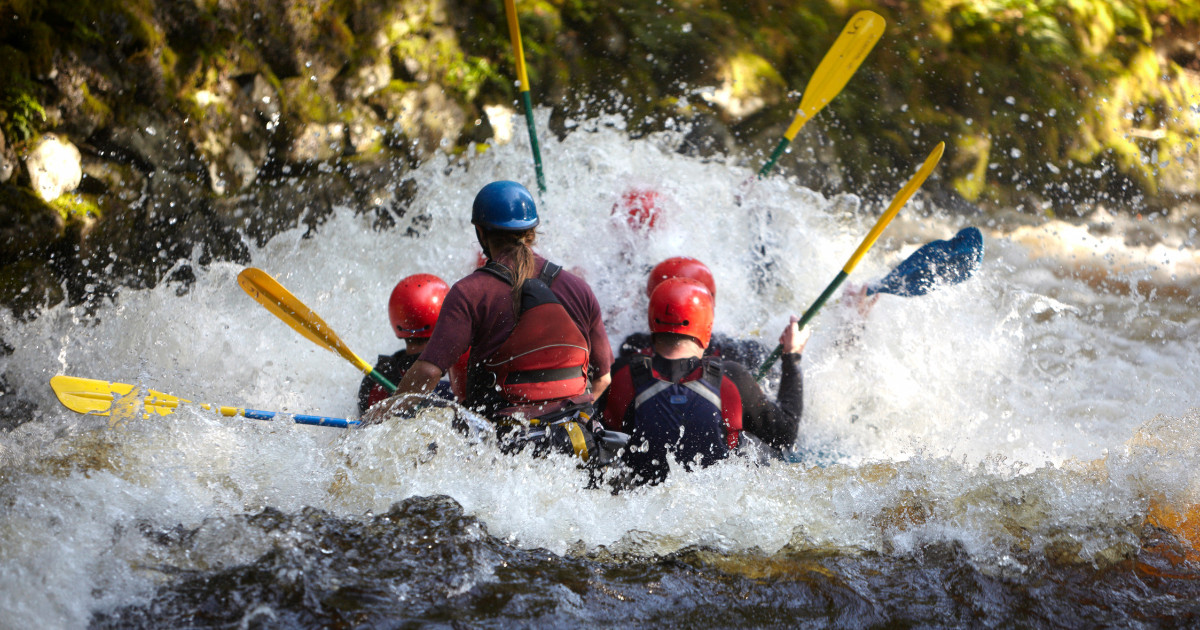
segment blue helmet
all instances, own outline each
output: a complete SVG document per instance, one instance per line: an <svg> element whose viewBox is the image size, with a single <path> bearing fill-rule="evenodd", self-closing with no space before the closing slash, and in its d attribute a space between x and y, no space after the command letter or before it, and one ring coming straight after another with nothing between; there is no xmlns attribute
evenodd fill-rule
<svg viewBox="0 0 1200 630"><path fill-rule="evenodd" d="M539 222L535 203L529 191L519 183L502 180L490 183L480 190L473 202L472 223L486 230L523 231L537 226Z"/></svg>

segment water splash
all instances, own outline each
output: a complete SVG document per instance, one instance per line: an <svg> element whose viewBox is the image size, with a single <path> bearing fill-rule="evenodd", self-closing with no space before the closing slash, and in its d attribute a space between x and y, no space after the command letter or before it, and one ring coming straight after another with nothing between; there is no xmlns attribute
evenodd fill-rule
<svg viewBox="0 0 1200 630"><path fill-rule="evenodd" d="M700 545L739 567L748 553L781 558L799 550L906 557L949 544L987 573L1021 573L1046 556L1070 563L1116 563L1140 548L1152 503L1158 526L1183 525L1200 496L1196 488L1200 352L1192 341L1200 329L1190 295L1198 285L1193 250L1125 242L1119 224L1098 240L1055 222L1033 230L1003 223L985 230L988 256L974 280L918 298L884 296L864 323L834 305L819 317L806 356L805 464L760 466L739 459L622 495L586 489L587 476L566 459L509 457L453 431L443 411L367 430L345 431L217 417L192 408L154 419L131 418L117 426L60 409L46 382L58 373L128 382L193 399L334 416L353 416L359 373L342 360L302 338L245 296L236 284L237 265L198 267L192 289L180 297L173 286L123 293L93 316L59 305L31 322L0 321L14 352L0 359L8 385L38 405L35 419L0 437L0 606L17 625L84 625L93 613L138 601L183 571L220 571L243 565L276 547L289 528L248 526L246 516L270 509L293 515L307 507L358 524L411 496L448 495L499 540L518 548L613 557L666 557ZM710 264L718 284L717 331L773 342L790 313L802 311L833 276L881 210L848 195L829 199L776 177L745 187L750 169L677 155L678 135L664 134L633 141L602 121L581 121L565 139L546 141L548 187L539 251L586 277L598 295L613 343L644 327L644 277L653 264L672 255L692 255ZM272 273L365 358L399 348L387 324L386 299L396 280L411 273L435 272L451 282L473 269L477 255L467 210L476 190L493 179L529 180L528 149L518 140L467 160L433 159L412 173L417 192L401 218L415 229L372 230L373 216L342 207L308 239L300 227L253 251L253 265ZM855 273L862 280L879 277L924 241L953 235L961 221L919 206L908 210ZM650 234L610 210L631 186L659 191L657 223ZM759 248L775 263L764 283ZM162 543L187 534L186 546Z"/></svg>

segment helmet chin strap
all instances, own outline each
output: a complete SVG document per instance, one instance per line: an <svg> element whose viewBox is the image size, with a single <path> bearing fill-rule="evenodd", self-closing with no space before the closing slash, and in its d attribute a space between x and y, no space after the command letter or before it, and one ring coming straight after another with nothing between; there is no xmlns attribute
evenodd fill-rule
<svg viewBox="0 0 1200 630"><path fill-rule="evenodd" d="M491 260L492 257L490 253L489 248L483 235L483 232L481 228L475 225L475 231L478 243L481 247L484 254L487 259Z"/></svg>

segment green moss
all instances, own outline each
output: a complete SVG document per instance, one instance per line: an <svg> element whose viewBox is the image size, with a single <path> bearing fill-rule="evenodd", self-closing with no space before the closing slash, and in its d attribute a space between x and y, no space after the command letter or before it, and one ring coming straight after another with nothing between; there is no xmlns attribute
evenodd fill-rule
<svg viewBox="0 0 1200 630"><path fill-rule="evenodd" d="M953 155L955 160L962 163L953 168L953 172L961 174L952 177L952 185L957 192L965 198L971 201L978 201L987 184L987 173L992 143L989 137L981 135L959 135L953 145L954 151Z"/></svg>
<svg viewBox="0 0 1200 630"><path fill-rule="evenodd" d="M49 206L55 210L69 224L88 220L101 218L103 213L95 195L74 193L61 195L58 199L50 202Z"/></svg>
<svg viewBox="0 0 1200 630"><path fill-rule="evenodd" d="M31 80L29 65L25 54L10 46L0 45L0 126L9 142L19 145L32 139L38 135L46 118L46 113L41 101L41 88Z"/></svg>

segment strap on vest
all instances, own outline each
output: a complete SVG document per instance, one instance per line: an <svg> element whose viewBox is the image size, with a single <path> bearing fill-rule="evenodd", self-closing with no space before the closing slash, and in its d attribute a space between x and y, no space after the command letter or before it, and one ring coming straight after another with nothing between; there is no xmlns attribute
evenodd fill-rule
<svg viewBox="0 0 1200 630"><path fill-rule="evenodd" d="M631 377L635 387L639 387L653 379L653 373L651 365L651 357L646 355L635 355L630 360L629 366Z"/></svg>
<svg viewBox="0 0 1200 630"><path fill-rule="evenodd" d="M547 369L510 372L504 382L510 385L547 382L565 380L579 376L582 370L577 367L570 367L566 368Z"/></svg>
<svg viewBox="0 0 1200 630"><path fill-rule="evenodd" d="M716 357L705 357L702 361L704 370L703 379L716 388L719 393L723 378L723 367L720 359Z"/></svg>
<svg viewBox="0 0 1200 630"><path fill-rule="evenodd" d="M513 283L512 273L507 267L493 260L489 259L485 265L480 270L491 274L500 279L507 284L511 286Z"/></svg>
<svg viewBox="0 0 1200 630"><path fill-rule="evenodd" d="M702 361L703 372L700 379L686 380L678 384L693 391L719 408L722 406L720 394L723 377L723 369L720 359L713 357L705 357ZM658 379L653 376L651 356L639 355L631 358L629 367L635 390L649 384L634 400L634 408L640 407L643 403L674 384L669 381ZM715 391L711 390L700 384L698 380L703 380L712 386Z"/></svg>
<svg viewBox="0 0 1200 630"><path fill-rule="evenodd" d="M630 360L629 369L635 386L643 385L655 379L652 367L652 358L647 355L635 355ZM702 361L703 373L700 377L719 391L723 380L723 367L721 361L718 357L704 357Z"/></svg>
<svg viewBox="0 0 1200 630"><path fill-rule="evenodd" d="M486 272L492 274L511 286L513 283L512 271L502 264L490 259L481 269ZM538 277L548 288L554 281L562 270L562 267L550 261L547 261Z"/></svg>
<svg viewBox="0 0 1200 630"><path fill-rule="evenodd" d="M562 267L552 262L547 261L539 277L539 278L547 287L551 286L554 281L562 270Z"/></svg>

